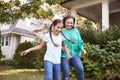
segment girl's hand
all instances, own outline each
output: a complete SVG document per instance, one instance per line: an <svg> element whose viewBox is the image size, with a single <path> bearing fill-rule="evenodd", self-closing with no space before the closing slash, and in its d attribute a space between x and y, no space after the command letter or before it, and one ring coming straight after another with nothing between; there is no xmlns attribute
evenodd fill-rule
<svg viewBox="0 0 120 80"><path fill-rule="evenodd" d="M20 52L21 56L23 56L30 52L29 50L24 50L26 51L22 51L21 54Z"/></svg>
<svg viewBox="0 0 120 80"><path fill-rule="evenodd" d="M70 59L70 55L68 54L67 53L66 59L69 60Z"/></svg>

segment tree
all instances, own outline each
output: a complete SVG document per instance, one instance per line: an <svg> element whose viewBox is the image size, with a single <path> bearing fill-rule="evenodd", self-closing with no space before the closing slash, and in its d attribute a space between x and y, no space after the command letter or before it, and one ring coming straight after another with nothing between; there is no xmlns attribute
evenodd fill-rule
<svg viewBox="0 0 120 80"><path fill-rule="evenodd" d="M2 43L1 42L1 30L0 33L0 61L2 57L2 52L1 47Z"/></svg>
<svg viewBox="0 0 120 80"><path fill-rule="evenodd" d="M56 5L53 5L54 11L54 13L61 15L60 14L63 16L67 15L65 14L70 14L71 13L70 10L67 9L63 7L58 4L54 4Z"/></svg>
<svg viewBox="0 0 120 80"><path fill-rule="evenodd" d="M53 4L57 4L58 2L58 4L63 1L65 0L46 0L46 3L45 0L27 0L27 2L22 3L22 1L18 0L11 0L8 2L3 1L5 0L0 0L0 23L11 23L13 22L17 19L25 19L26 17L30 18L34 18L33 17L40 19L38 18L49 18L49 16L53 16L54 15L51 8L50 7L46 9L45 10L44 5L48 3L48 4L52 5Z"/></svg>

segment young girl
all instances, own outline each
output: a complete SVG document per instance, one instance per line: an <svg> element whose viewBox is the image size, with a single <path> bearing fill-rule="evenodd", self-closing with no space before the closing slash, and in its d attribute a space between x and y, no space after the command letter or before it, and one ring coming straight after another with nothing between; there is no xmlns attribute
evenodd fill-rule
<svg viewBox="0 0 120 80"><path fill-rule="evenodd" d="M65 51L67 55L66 59L67 57L67 61L70 57L69 52L65 45L63 39L64 41L64 38L60 33L63 27L63 24L61 20L57 19L55 20L54 20L50 27L50 32L46 34L45 35L41 43L37 46L33 47L21 52L21 56L23 56L30 52L31 51L37 50L42 48L45 44L47 44L47 48L44 58L44 63L45 75L44 80L60 80L60 70L61 54L61 49L62 47L64 51Z"/></svg>

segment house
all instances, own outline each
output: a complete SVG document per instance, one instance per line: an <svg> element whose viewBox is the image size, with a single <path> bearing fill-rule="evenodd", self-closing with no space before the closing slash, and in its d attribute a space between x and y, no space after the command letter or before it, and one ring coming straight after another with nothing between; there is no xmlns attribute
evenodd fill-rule
<svg viewBox="0 0 120 80"><path fill-rule="evenodd" d="M70 10L71 10L72 13L75 17L77 14L86 18L93 21L97 24L99 30L100 29L103 31L109 28L110 25L120 25L120 0L66 0L66 1L61 3L62 6Z"/></svg>
<svg viewBox="0 0 120 80"><path fill-rule="evenodd" d="M26 26L25 21L19 20L17 20L13 25L9 25L11 26L7 29L5 29L1 30L1 44L2 56L3 54L5 58L8 59L12 59L16 49L19 43L22 43L26 41L34 41L35 39L35 35L34 37L32 33L31 32L31 31L26 30L24 27ZM2 27L4 27L3 25Z"/></svg>
<svg viewBox="0 0 120 80"><path fill-rule="evenodd" d="M47 19L39 19L39 20L34 18L30 19L26 18L25 20L16 20L16 22L15 23L11 25L7 25L6 27L6 25L0 26L1 28L1 43L2 55L4 55L6 59L12 59L16 49L19 43L24 43L22 42L28 41L32 42L36 40L36 38L39 39L39 38L42 39L45 33L48 32L49 25L51 24L51 20Z"/></svg>

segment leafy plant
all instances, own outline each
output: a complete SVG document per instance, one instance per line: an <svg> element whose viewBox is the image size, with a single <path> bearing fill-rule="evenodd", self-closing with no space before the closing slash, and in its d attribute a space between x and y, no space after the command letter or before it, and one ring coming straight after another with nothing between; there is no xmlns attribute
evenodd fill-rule
<svg viewBox="0 0 120 80"><path fill-rule="evenodd" d="M24 43L19 44L16 50L15 49L14 59L13 57L14 63L16 65L13 65L17 68L34 68L35 66L36 59L37 51L33 51L24 56L20 56L20 52L32 47L33 47L32 43L28 42L24 42Z"/></svg>
<svg viewBox="0 0 120 80"><path fill-rule="evenodd" d="M94 30L96 29L88 28L81 28L83 29L79 28L79 30L81 34L82 39L86 42L85 43L95 44L96 45L100 45L100 48L104 48L104 45L105 47L108 41L116 40L120 39L120 34L117 33L120 33L120 26L111 26L111 28L107 30L102 32L100 31Z"/></svg>
<svg viewBox="0 0 120 80"><path fill-rule="evenodd" d="M0 61L2 57L2 51L0 46Z"/></svg>
<svg viewBox="0 0 120 80"><path fill-rule="evenodd" d="M107 50L111 49L109 47L113 47L115 48L115 46L111 45L110 42L106 45L110 45L109 46L108 48L108 46L105 47L105 49L101 49L99 45L92 45L88 43L85 45L86 51L87 49L87 54L81 57L82 58L85 70L85 78L88 80L108 80L112 79L111 80L120 78L119 76L120 74L119 75L120 71L120 51L118 52L117 53L112 50L110 51ZM117 45L118 44L120 44L120 42L116 42L116 47ZM118 48L117 52L119 50ZM119 46L120 48L120 45Z"/></svg>
<svg viewBox="0 0 120 80"><path fill-rule="evenodd" d="M45 52L46 52L46 46L45 46L40 50L38 50L38 53L36 59L36 63L35 67L38 69L43 69L44 64L43 66Z"/></svg>
<svg viewBox="0 0 120 80"><path fill-rule="evenodd" d="M102 50L100 47L100 45L95 45L88 43L85 44L85 49L87 50L87 54L85 55L83 55L79 58L81 58L84 66L85 78L87 80L119 80L120 78L120 40L118 39L119 40L109 41L108 42ZM71 76L73 77L75 76L75 72L74 68L71 68Z"/></svg>

